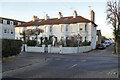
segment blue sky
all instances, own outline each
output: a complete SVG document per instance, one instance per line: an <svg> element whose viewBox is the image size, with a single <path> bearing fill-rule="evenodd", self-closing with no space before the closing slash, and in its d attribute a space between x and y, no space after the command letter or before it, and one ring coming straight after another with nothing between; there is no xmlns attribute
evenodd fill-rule
<svg viewBox="0 0 120 80"><path fill-rule="evenodd" d="M91 6L91 9L95 11L95 23L99 26L96 28L102 30L102 35L105 36L110 37L112 36L112 32L111 25L108 25L106 19L106 2L1 2L1 4L0 5L2 14L0 14L1 17L3 17L15 19L24 21L28 21L32 20L33 15L35 15L39 17L40 18L44 18L44 13L46 13L51 17L49 18L53 18L58 17L58 12L61 12L65 18L65 16L71 16L73 15L73 11L76 10L78 14L79 15L84 17L88 19L90 19L90 8L87 6Z"/></svg>

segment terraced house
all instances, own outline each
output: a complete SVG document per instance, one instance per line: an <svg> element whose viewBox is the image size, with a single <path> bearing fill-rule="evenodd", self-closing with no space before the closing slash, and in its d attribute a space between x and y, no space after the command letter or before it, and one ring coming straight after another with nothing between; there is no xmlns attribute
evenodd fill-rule
<svg viewBox="0 0 120 80"><path fill-rule="evenodd" d="M75 36L79 34L81 37L82 42L86 40L89 41L91 41L91 45L94 50L96 47L96 29L97 25L95 23L95 14L93 10L91 12L91 20L89 20L81 16L78 16L77 12L74 10L73 16L63 17L63 16L61 12L58 13L58 18L51 18L46 14L44 19L38 19L37 16L34 16L32 21L30 21L26 23L16 26L15 30L16 32L16 33L15 37L20 39L23 36L19 34L22 33L23 30L32 29L36 28L36 27L44 30L44 33L41 33L39 36L38 40L40 43L41 37L45 37L49 39L51 37L49 36L54 36L57 41L64 40L65 43L66 41L66 39L70 39L72 37L70 36ZM34 39L34 36L30 38L30 39Z"/></svg>
<svg viewBox="0 0 120 80"><path fill-rule="evenodd" d="M15 39L15 26L17 25L19 25L26 22L22 21L6 18L0 17L0 39Z"/></svg>

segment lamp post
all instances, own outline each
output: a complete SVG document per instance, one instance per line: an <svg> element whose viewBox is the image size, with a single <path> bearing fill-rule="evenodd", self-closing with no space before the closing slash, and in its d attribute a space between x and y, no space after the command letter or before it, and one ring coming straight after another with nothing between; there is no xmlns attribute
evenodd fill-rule
<svg viewBox="0 0 120 80"><path fill-rule="evenodd" d="M79 33L77 36L78 46L78 52L79 54L79 49L80 37L81 37Z"/></svg>

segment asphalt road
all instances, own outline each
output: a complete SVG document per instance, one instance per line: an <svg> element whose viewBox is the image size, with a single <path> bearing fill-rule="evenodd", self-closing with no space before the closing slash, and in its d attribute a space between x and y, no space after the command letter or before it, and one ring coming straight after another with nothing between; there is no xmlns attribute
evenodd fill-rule
<svg viewBox="0 0 120 80"><path fill-rule="evenodd" d="M17 58L21 59L25 59L29 61L30 59L31 63L32 64L25 66L21 67L6 71L3 72L3 78L37 78L117 78L118 76L118 69L120 66L117 64L119 64L118 59L120 58L116 57L110 57L96 56L78 55L67 55L53 54L49 54L31 53L23 53ZM103 54L108 53L106 54L110 53L111 54L113 50L113 46L109 46L107 49L103 50L97 50L92 52L96 53L100 53L99 52ZM22 60L21 61L20 65L21 64L22 66L22 61L24 65L24 61ZM6 62L3 67L3 68L7 66ZM12 65L15 65L13 62ZM20 60L19 61L20 63ZM27 62L26 63L27 65Z"/></svg>

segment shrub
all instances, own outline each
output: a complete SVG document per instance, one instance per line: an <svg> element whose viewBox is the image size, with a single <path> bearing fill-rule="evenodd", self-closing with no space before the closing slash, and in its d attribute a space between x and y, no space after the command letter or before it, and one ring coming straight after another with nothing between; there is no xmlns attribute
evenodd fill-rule
<svg viewBox="0 0 120 80"><path fill-rule="evenodd" d="M6 39L2 39L2 57L7 57L19 54L21 51L22 41L20 40Z"/></svg>
<svg viewBox="0 0 120 80"><path fill-rule="evenodd" d="M36 40L28 40L27 42L27 46L36 46L37 42Z"/></svg>
<svg viewBox="0 0 120 80"><path fill-rule="evenodd" d="M84 46L88 46L92 43L89 41L90 42L85 41L81 44Z"/></svg>

